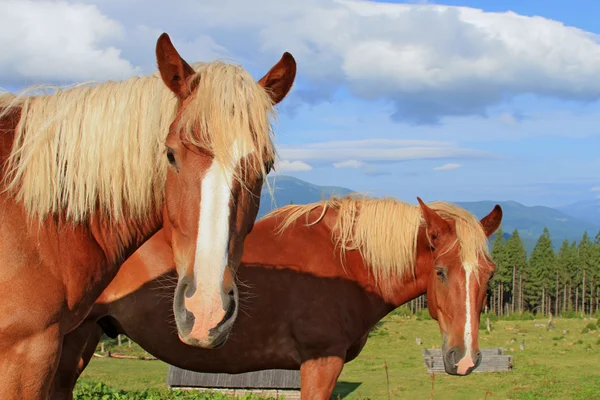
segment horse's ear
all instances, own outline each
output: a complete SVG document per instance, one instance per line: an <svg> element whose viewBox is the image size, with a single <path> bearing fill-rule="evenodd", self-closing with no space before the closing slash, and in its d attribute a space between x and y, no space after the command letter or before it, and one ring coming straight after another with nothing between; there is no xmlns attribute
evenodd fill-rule
<svg viewBox="0 0 600 400"><path fill-rule="evenodd" d="M427 228L427 232L431 243L435 246L436 243L443 234L451 230L449 223L442 218L438 213L429 207L418 197L417 197L425 222Z"/></svg>
<svg viewBox="0 0 600 400"><path fill-rule="evenodd" d="M195 73L192 67L184 60L181 57L173 45L168 35L164 32L158 39L156 47L156 55L158 68L164 83L178 98L185 99L191 92L187 82L188 78Z"/></svg>
<svg viewBox="0 0 600 400"><path fill-rule="evenodd" d="M295 79L296 73L296 63L294 58L290 53L285 52L277 64L262 78L258 82L269 94L274 104L277 104L283 100L290 90Z"/></svg>
<svg viewBox="0 0 600 400"><path fill-rule="evenodd" d="M481 219L480 223L482 225L486 235L489 238L499 227L501 223L503 215L503 212L500 206L496 204L492 211L488 215Z"/></svg>

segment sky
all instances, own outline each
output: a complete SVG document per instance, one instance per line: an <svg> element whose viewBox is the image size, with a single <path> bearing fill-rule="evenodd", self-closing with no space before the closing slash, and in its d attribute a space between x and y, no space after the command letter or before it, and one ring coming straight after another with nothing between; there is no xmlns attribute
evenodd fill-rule
<svg viewBox="0 0 600 400"><path fill-rule="evenodd" d="M183 58L190 62L222 59L240 64L259 80L287 50L296 58L298 71L294 89L279 106L275 128L279 153L276 174L290 175L316 184L341 186L378 196L393 196L413 203L418 195L425 201L515 200L526 205L558 206L600 198L600 28L595 17L600 14L600 2L544 0L413 2L335 0L183 0L168 2L153 0L54 1L0 0L0 87L12 92L37 83L69 84L91 80L115 80L156 72L155 43L161 33L166 31Z"/></svg>

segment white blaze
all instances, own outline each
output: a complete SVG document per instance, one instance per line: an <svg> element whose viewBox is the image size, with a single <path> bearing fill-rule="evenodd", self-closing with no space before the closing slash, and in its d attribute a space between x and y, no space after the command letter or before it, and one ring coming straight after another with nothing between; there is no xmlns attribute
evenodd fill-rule
<svg viewBox="0 0 600 400"><path fill-rule="evenodd" d="M243 152L235 141L232 148L232 167L226 167L215 159L207 171L201 185L201 198L199 214L198 233L194 263L194 270L196 286L201 292L206 301L217 300L221 296L223 278L228 262L230 219L230 205L232 193L234 168L238 165L241 159L248 154L245 147Z"/></svg>
<svg viewBox="0 0 600 400"><path fill-rule="evenodd" d="M474 361L472 357L473 345L472 323L470 289L470 280L473 270L470 265L467 264L462 266L465 271L465 284L466 288L465 295L465 319L464 334L463 338L465 347L465 354L462 358L456 365L458 374L463 375L467 373L468 369L474 366Z"/></svg>
<svg viewBox="0 0 600 400"><path fill-rule="evenodd" d="M202 181L200 211L194 266L194 270L197 286L214 288L222 283L222 279L228 259L229 227L231 191L232 178L231 173L215 160L211 165Z"/></svg>
<svg viewBox="0 0 600 400"><path fill-rule="evenodd" d="M465 357L470 357L472 360L472 335L471 312L470 285L470 277L472 273L471 268L465 268L466 284L466 292L465 303L466 313L465 320L464 337L464 341L466 349Z"/></svg>

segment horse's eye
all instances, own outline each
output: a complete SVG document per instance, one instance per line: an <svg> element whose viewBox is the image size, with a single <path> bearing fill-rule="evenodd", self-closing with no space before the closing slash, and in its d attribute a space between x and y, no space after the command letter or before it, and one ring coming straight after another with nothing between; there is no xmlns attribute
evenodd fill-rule
<svg viewBox="0 0 600 400"><path fill-rule="evenodd" d="M446 279L446 273L443 267L436 267L436 274L440 280L441 279L444 282Z"/></svg>
<svg viewBox="0 0 600 400"><path fill-rule="evenodd" d="M171 149L167 149L167 157L170 165L171 165L174 167L176 167L176 162L174 154L172 150Z"/></svg>
<svg viewBox="0 0 600 400"><path fill-rule="evenodd" d="M272 160L270 160L265 163L265 170L267 174L273 169L274 163Z"/></svg>

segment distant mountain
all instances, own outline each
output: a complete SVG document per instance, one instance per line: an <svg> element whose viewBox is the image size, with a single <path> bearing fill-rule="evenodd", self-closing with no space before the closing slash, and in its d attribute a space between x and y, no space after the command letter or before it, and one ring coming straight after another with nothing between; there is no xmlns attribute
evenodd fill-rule
<svg viewBox="0 0 600 400"><path fill-rule="evenodd" d="M510 235L516 228L519 232L529 253L530 253L546 225L549 230L556 251L565 239L578 242L585 230L593 237L600 229L600 224L595 224L577 219L572 216L553 208L542 206L535 206L529 207L513 201L496 202L492 201L479 201L477 202L456 202L461 206L480 218L490 212L495 204L499 204L503 210L503 216L502 227L506 236Z"/></svg>
<svg viewBox="0 0 600 400"><path fill-rule="evenodd" d="M353 192L352 190L346 188L333 186L318 186L290 176L279 175L267 178L274 192L273 200L264 184L261 196L261 204L258 215L258 219L274 209L287 205L291 202L295 204L307 204L330 198L333 195L344 196Z"/></svg>
<svg viewBox="0 0 600 400"><path fill-rule="evenodd" d="M529 207L513 201L496 202L492 201L479 201L475 202L459 202L455 203L481 218L489 213L497 203L502 207L504 215L502 225L506 238L510 235L514 229L518 229L529 254L546 225L549 229L555 248L558 249L565 238L571 241L578 241L586 229L593 238L600 229L600 221L595 223L590 220L580 220L573 214L578 208L571 206L569 213L548 207L540 206ZM261 199L261 207L259 211L259 218L275 208L290 204L306 204L328 198L333 194L343 196L352 193L353 190L341 187L327 186L318 186L299 179L287 176L268 177L274 189L275 205L264 187ZM583 216L589 215L585 207L581 206ZM586 206L588 210L593 209L593 205Z"/></svg>
<svg viewBox="0 0 600 400"><path fill-rule="evenodd" d="M556 208L559 210L571 216L584 221L598 225L600 225L600 199L595 199L593 200L582 201Z"/></svg>

